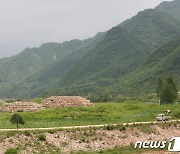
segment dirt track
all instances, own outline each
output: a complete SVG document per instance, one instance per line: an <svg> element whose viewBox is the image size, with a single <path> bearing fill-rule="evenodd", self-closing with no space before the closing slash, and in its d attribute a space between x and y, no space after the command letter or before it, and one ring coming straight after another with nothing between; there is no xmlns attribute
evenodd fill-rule
<svg viewBox="0 0 180 154"><path fill-rule="evenodd" d="M98 128L103 127L108 125L112 125L115 126L119 124L102 124L100 125L93 125L77 126L73 126L63 127L59 127L43 128L22 128L17 130L19 131L23 131L30 130L28 131L43 130L51 130L66 129L81 128L85 128L96 127L96 128L100 127ZM170 121L162 122L153 121L145 122L138 122L126 123L122 123L122 125L127 125L142 124L149 124L164 123L179 122L180 122L180 120L168 120ZM4 132L15 131L18 129L0 129L0 132Z"/></svg>

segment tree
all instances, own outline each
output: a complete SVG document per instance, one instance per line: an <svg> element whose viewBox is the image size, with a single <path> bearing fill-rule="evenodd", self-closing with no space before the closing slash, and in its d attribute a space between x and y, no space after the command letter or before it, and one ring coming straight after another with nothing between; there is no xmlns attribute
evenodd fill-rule
<svg viewBox="0 0 180 154"><path fill-rule="evenodd" d="M164 87L163 86L162 94L161 98L162 96L162 102L167 103L172 103L177 100L178 95L178 91L177 86L172 76L169 76L166 81L166 83Z"/></svg>
<svg viewBox="0 0 180 154"><path fill-rule="evenodd" d="M177 100L178 96L178 89L176 84L172 76L169 76L166 83L170 86L172 93L173 97L172 95L173 101Z"/></svg>
<svg viewBox="0 0 180 154"><path fill-rule="evenodd" d="M25 123L22 117L18 114L13 114L13 116L11 118L11 122L12 124L16 124L17 128L18 131L18 129L19 124L25 124Z"/></svg>
<svg viewBox="0 0 180 154"><path fill-rule="evenodd" d="M162 99L163 90L164 86L163 80L160 78L159 78L157 83L157 87L156 90L157 96L159 99L159 105L161 103Z"/></svg>
<svg viewBox="0 0 180 154"><path fill-rule="evenodd" d="M165 103L173 103L174 99L173 98L173 93L170 85L166 83L166 85L164 87L162 95L162 102Z"/></svg>

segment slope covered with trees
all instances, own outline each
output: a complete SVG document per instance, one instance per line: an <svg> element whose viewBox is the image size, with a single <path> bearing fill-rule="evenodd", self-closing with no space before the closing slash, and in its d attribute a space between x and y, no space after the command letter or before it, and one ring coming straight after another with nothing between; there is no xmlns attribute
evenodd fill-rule
<svg viewBox="0 0 180 154"><path fill-rule="evenodd" d="M152 83L149 78L140 84L134 77L139 75L137 69L141 68L142 69L141 65L148 66L150 59L156 59L158 55L156 52L156 50L165 44L176 39L180 38L180 22L176 19L164 13L151 9L141 12L136 16L115 27L108 31L103 41L99 44L80 61L76 66L71 69L68 73L61 81L58 87L65 87L63 90L59 88L59 94L77 94L88 94L93 93L93 94L101 92L108 93L127 94L145 92L141 87L144 83L144 88L151 84L147 91L152 92L153 88ZM158 66L157 65L158 69L166 69L164 64ZM177 72L177 69L172 68L171 72L173 73ZM132 71L136 75L132 77L132 73ZM132 81L126 79L131 77ZM171 67L176 67L173 63ZM132 87L134 83L137 87ZM178 54L173 57L177 58ZM145 71L143 72L146 76L146 71ZM152 77L154 73L152 70L152 76ZM160 54L166 54L161 52ZM178 76L175 74L176 78ZM171 60L174 61L175 59Z"/></svg>
<svg viewBox="0 0 180 154"><path fill-rule="evenodd" d="M19 54L13 57L7 58L0 60L0 96L17 97L32 97L41 93L45 91L51 87L56 86L56 84L63 74L64 74L82 58L86 54L103 39L105 33L99 33L94 37L83 41L77 40L73 40L68 42L60 43L51 43L43 44L40 48L26 49Z"/></svg>
<svg viewBox="0 0 180 154"><path fill-rule="evenodd" d="M180 11L180 1L178 0L175 0L173 1L168 2L168 1L163 2L155 8L155 9L159 10L163 12L165 12L175 18L179 20L180 20L180 15L179 17Z"/></svg>
<svg viewBox="0 0 180 154"><path fill-rule="evenodd" d="M133 72L124 79L123 78L123 82L119 81L119 85L113 88L119 91L125 92L142 94L145 93L154 92L154 91L156 87L156 82L158 78L163 78L164 80L167 76L172 75L175 79L177 83L178 87L180 84L180 77L179 79L180 73L180 39L177 40L169 43L160 48L148 58L147 62L141 67L135 71Z"/></svg>
<svg viewBox="0 0 180 154"><path fill-rule="evenodd" d="M112 97L116 95L125 94L123 95L140 94L154 92L156 80L160 77L171 75L174 76L178 86L180 85L179 76L180 61L179 60L180 53L179 48L180 40L180 10L179 12L180 5L179 0L177 0L170 2L164 2L154 9L150 9L139 12L137 15L127 20L106 32L97 34L95 37L83 41L77 40L61 43L47 43L38 48L26 49L18 55L8 58L0 59L0 97L21 97L30 98L38 96L42 96L58 94L63 95L83 95L91 97L93 95L107 97L105 96Z"/></svg>
<svg viewBox="0 0 180 154"><path fill-rule="evenodd" d="M71 70L68 73L63 79L61 85L64 86L69 86L78 82L77 84L86 84L87 82L92 83L96 82L96 84L102 84L106 82L109 83L113 80L112 83L113 82L118 78L123 76L130 72L145 62L146 57L148 53L145 49L146 46L135 36L124 29L120 27L116 27L108 31L103 41L99 44L89 53Z"/></svg>
<svg viewBox="0 0 180 154"><path fill-rule="evenodd" d="M179 38L180 34L180 21L165 13L157 10L155 9L149 9L147 10L139 12L139 13L134 17L129 20L126 21L119 25L119 26L124 28L138 37L138 39L144 42L147 46L147 48L151 49L152 53L153 52L163 45L175 39Z"/></svg>

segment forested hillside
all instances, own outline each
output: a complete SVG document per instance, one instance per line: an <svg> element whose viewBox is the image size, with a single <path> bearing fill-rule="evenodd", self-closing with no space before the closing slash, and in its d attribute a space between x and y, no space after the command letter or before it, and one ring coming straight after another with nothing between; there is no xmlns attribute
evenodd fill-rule
<svg viewBox="0 0 180 154"><path fill-rule="evenodd" d="M179 63L180 64L179 58L180 53L179 49L180 29L180 10L179 12L180 2L179 0L168 2L164 2L154 9L148 9L140 12L135 16L114 27L106 32L102 33L98 33L95 37L82 41L78 40L74 40L62 43L47 43L38 48L26 49L18 55L8 58L0 59L0 97L7 97L30 98L39 96L56 95L82 95L90 97L102 96L127 95L141 95L145 93L150 93L154 92L156 82L157 78L170 75L174 76L179 86L180 86L179 76L180 76Z"/></svg>
<svg viewBox="0 0 180 154"><path fill-rule="evenodd" d="M120 80L118 85L114 86L113 90L123 93L128 93L126 92L137 94L142 94L152 92L153 89L155 91L157 81L160 77L164 79L171 75L174 77L177 84L180 85L180 39L177 40L169 43L160 48L148 58L147 62L141 67L123 79L123 81Z"/></svg>
<svg viewBox="0 0 180 154"><path fill-rule="evenodd" d="M168 2L168 1L163 2L155 8L155 9L159 10L163 12L165 12L175 18L179 20L180 20L180 15L179 17L180 11L180 7L179 9L180 4L180 0L175 0L173 1Z"/></svg>
<svg viewBox="0 0 180 154"><path fill-rule="evenodd" d="M76 84L74 83L81 84L87 84L94 83L98 85L96 86L105 86L105 85L115 81L117 78L122 77L136 68L144 63L148 54L148 50L146 51L145 45L140 41L132 34L120 27L116 27L107 32L107 33L104 40L99 44L88 54L70 71L68 73L62 80L61 86L70 86Z"/></svg>
<svg viewBox="0 0 180 154"><path fill-rule="evenodd" d="M180 37L180 22L169 16L158 12L153 10L145 10L134 17L128 21L122 23L122 28L120 25L108 31L103 41L98 45L75 66L65 77L62 83L66 85L71 84L71 85L76 82L81 83L93 82L107 78L111 78L116 79L125 75L129 72L141 65L145 62L147 57L152 53L160 46Z"/></svg>
<svg viewBox="0 0 180 154"><path fill-rule="evenodd" d="M31 48L33 49L28 48L23 51L19 54L15 56L8 58L3 59L0 63L0 79L4 82L15 81L20 80L35 72L36 72L50 64L58 60L62 60L65 56L71 53L81 46L82 46L83 42L78 40L73 40L73 41L61 43L60 44L56 43L47 43L38 48Z"/></svg>
<svg viewBox="0 0 180 154"><path fill-rule="evenodd" d="M124 28L135 35L136 36L143 42L148 46L146 47L152 50L152 52L153 52L163 45L177 38L179 38L180 34L180 21L165 13L157 10L155 9L150 9L140 12L134 17L129 20L126 21L119 25L119 26Z"/></svg>
<svg viewBox="0 0 180 154"><path fill-rule="evenodd" d="M50 89L50 87L56 86L56 80L59 80L64 73L68 71L71 67L75 65L79 59L80 59L88 52L97 44L103 39L105 33L99 33L94 37L83 41L77 40L73 40L68 42L60 43L51 43L43 44L40 48L26 49L18 55L0 60L0 96L13 97L33 97L33 96Z"/></svg>
<svg viewBox="0 0 180 154"><path fill-rule="evenodd" d="M139 94L147 92L153 92L155 84L154 84L149 80L141 81L144 78L140 78L141 84L136 83L136 79L134 83L129 81L129 86L121 86L128 81L124 80L129 77L133 71L134 71L137 76L139 72L136 70L143 65L148 65L147 59L156 53L156 50L169 42L180 38L180 22L176 19L164 13L151 9L141 12L136 16L115 27L108 31L103 41L99 44L76 65L73 69L69 71L65 77L61 80L60 87L69 87L64 89L60 88L57 92L59 94L74 94L78 95L80 94L87 95L91 94L95 95L101 93L122 94L128 95ZM153 71L151 76L154 76L154 81L157 80ZM161 65L162 69L166 70L166 65ZM137 85L137 87L131 85L131 83ZM144 85L152 85L149 87ZM165 74L168 74L169 69ZM179 75L175 74L176 78ZM148 87L148 90L144 89ZM147 73L144 71L145 75ZM115 89L115 87L119 87Z"/></svg>

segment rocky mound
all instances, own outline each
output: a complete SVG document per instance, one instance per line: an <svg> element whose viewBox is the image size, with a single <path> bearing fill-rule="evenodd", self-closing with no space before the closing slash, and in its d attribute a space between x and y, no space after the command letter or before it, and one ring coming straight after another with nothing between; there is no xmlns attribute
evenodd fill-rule
<svg viewBox="0 0 180 154"><path fill-rule="evenodd" d="M93 102L92 104L89 99L88 101L87 99L80 96L52 96L44 100L43 104L42 102L43 107L50 108L54 108L69 107L74 107L83 106L87 107L89 106L93 106Z"/></svg>
<svg viewBox="0 0 180 154"><path fill-rule="evenodd" d="M40 105L32 102L26 102L18 101L20 102L10 103L6 103L1 106L0 111L3 112L33 112L38 111L44 108Z"/></svg>

